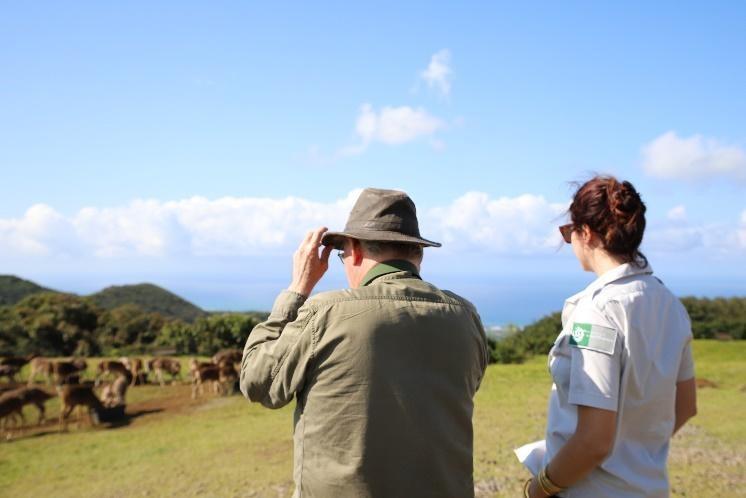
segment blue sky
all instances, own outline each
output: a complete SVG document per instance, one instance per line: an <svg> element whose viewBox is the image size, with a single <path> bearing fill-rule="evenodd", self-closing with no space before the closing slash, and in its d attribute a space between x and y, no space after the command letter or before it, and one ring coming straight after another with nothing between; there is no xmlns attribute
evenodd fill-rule
<svg viewBox="0 0 746 498"><path fill-rule="evenodd" d="M567 182L587 178L589 171L610 172L635 183L649 207L645 247L657 272L680 294L717 295L746 294L746 63L746 7L739 3L627 3L617 6L575 2L514 5L470 2L357 5L353 3L281 3L199 2L57 3L6 3L0 16L0 168L4 184L0 215L0 272L16 274L83 294L108 284L153 280L209 308L267 308L287 278L289 254L302 229L320 223L340 228L359 188L373 186L405 189L417 201L424 234L446 242L441 252L427 252L431 279L473 298L489 322L524 322L555 308L588 281L568 252L549 237L572 192ZM343 285L340 269L334 268L322 288Z"/></svg>

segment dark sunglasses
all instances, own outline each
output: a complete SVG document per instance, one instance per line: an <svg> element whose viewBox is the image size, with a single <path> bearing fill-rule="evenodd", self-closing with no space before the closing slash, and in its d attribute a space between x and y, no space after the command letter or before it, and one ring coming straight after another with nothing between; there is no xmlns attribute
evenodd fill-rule
<svg viewBox="0 0 746 498"><path fill-rule="evenodd" d="M563 239L566 243L570 244L572 239L571 240L572 233L574 230L574 225L573 223L569 223L558 227Z"/></svg>

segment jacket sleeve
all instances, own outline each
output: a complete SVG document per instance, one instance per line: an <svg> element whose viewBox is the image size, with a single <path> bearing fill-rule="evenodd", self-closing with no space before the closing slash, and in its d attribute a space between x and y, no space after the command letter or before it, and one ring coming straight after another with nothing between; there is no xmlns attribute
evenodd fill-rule
<svg viewBox="0 0 746 498"><path fill-rule="evenodd" d="M271 314L266 321L257 325L252 331L245 345L241 364L240 383L241 392L251 401L258 402L269 408L280 408L291 401L295 393L303 387L306 368L313 355L313 311L303 304L307 297L290 291L284 291L276 298Z"/></svg>

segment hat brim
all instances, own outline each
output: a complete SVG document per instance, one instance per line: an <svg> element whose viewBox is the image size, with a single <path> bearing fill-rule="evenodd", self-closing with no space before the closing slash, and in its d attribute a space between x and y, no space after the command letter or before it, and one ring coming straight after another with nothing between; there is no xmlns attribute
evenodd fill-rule
<svg viewBox="0 0 746 498"><path fill-rule="evenodd" d="M398 232L385 231L343 232L327 232L322 236L321 245L338 247L342 245L344 238L351 238L359 240L375 242L385 242L415 244L426 247L441 247L440 243L428 240L423 238L406 235Z"/></svg>

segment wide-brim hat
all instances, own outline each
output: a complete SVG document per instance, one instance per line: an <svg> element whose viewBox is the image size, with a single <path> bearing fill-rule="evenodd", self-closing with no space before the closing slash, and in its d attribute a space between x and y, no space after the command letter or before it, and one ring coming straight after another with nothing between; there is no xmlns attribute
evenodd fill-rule
<svg viewBox="0 0 746 498"><path fill-rule="evenodd" d="M421 246L434 247L441 247L440 243L425 239L420 236L415 204L407 194L400 191L368 188L362 191L351 212L343 231L335 232L326 232L323 236L321 241L323 245L338 247L342 245L344 237L367 241L416 244Z"/></svg>

